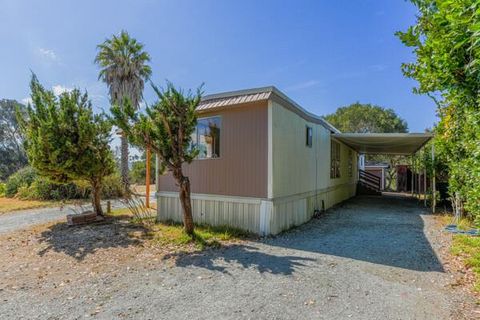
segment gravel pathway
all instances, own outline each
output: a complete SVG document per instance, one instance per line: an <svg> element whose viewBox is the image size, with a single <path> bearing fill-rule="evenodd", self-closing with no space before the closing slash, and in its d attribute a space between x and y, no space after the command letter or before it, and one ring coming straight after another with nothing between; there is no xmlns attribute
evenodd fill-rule
<svg viewBox="0 0 480 320"><path fill-rule="evenodd" d="M432 216L427 214L415 201L388 197L357 197L329 211L322 217L280 236L259 241L242 242L223 248L195 254L174 254L161 259L145 256L137 257L127 264L119 264L117 272L95 270L85 276L89 279L80 285L56 285L41 295L30 293L28 286L2 292L0 286L0 316L6 319L79 319L87 318L108 319L389 319L463 319L461 304L469 298L456 293L450 286L453 277L444 270L441 257L444 236Z"/></svg>

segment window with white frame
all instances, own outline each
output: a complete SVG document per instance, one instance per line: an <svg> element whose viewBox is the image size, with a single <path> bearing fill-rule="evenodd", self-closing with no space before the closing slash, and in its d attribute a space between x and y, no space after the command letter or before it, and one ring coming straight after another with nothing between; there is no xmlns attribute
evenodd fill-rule
<svg viewBox="0 0 480 320"><path fill-rule="evenodd" d="M192 145L199 150L198 159L203 159L216 158L220 157L220 142L221 120L220 116L214 116L216 117L200 118L197 121L197 125L195 130L192 134Z"/></svg>
<svg viewBox="0 0 480 320"><path fill-rule="evenodd" d="M340 178L340 149L340 143L337 142L332 140L331 143L331 161L330 176L332 179L336 178Z"/></svg>

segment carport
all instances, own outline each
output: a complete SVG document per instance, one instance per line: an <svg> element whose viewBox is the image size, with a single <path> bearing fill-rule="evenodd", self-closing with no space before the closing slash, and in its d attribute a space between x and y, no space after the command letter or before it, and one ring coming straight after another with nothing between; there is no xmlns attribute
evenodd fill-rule
<svg viewBox="0 0 480 320"><path fill-rule="evenodd" d="M429 133L334 133L333 137L349 146L355 150L360 154L374 154L410 156L413 160L413 156L426 145L429 140L434 136ZM421 174L417 174L416 178L412 173L411 180L412 186L416 185L419 191L421 183ZM424 203L426 206L427 174L426 169L424 169L423 176ZM436 191L435 180L435 172L430 172L430 176L432 194L434 195ZM359 178L365 180L367 184L375 178L370 177L359 169ZM435 197L432 196L432 210L435 211ZM433 143L431 149L432 158L434 161L435 153ZM416 192L420 197L420 191ZM413 187L412 192L413 195Z"/></svg>

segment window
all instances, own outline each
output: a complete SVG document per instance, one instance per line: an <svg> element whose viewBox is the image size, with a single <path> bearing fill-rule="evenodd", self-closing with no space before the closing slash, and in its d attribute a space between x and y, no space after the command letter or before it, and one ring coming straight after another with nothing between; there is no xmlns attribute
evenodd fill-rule
<svg viewBox="0 0 480 320"><path fill-rule="evenodd" d="M312 138L313 140L312 131L312 127L306 126L306 146L311 147L312 147Z"/></svg>
<svg viewBox="0 0 480 320"><path fill-rule="evenodd" d="M332 140L331 143L331 163L330 176L332 179L335 178L340 178L340 144L337 142Z"/></svg>
<svg viewBox="0 0 480 320"><path fill-rule="evenodd" d="M348 157L348 175L350 178L353 177L353 154L352 150L349 150Z"/></svg>
<svg viewBox="0 0 480 320"><path fill-rule="evenodd" d="M199 151L197 158L200 159L216 158L220 157L220 141L221 119L220 117L211 117L207 118L202 118L198 119L196 128L192 135L192 143L193 147L196 147Z"/></svg>

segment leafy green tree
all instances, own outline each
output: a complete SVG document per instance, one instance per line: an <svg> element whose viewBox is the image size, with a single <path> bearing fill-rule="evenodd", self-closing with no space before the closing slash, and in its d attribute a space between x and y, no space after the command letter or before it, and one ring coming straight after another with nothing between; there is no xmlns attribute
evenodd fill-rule
<svg viewBox="0 0 480 320"><path fill-rule="evenodd" d="M377 133L403 133L408 132L408 126L405 120L404 120L397 115L393 109L389 109L374 105L368 104L362 104L357 102L347 106L338 108L335 113L327 115L324 118L338 129L343 132L368 133L374 132Z"/></svg>
<svg viewBox="0 0 480 320"><path fill-rule="evenodd" d="M140 43L129 35L126 31L121 31L120 35L113 35L110 39L106 39L102 44L98 45L98 52L96 56L95 61L100 67L99 79L106 83L109 89L110 97L112 105L123 105L124 99L128 99L134 108L138 108L143 95L145 81L151 76L151 67L147 64L150 60L150 56L144 49L144 45ZM121 174L127 191L129 186L128 143L127 138L122 133L121 140Z"/></svg>
<svg viewBox="0 0 480 320"><path fill-rule="evenodd" d="M133 161L131 170L130 171L131 180L135 183L144 184L146 180L146 152L143 152L139 160ZM150 181L151 185L154 181L155 175L155 157L150 157Z"/></svg>
<svg viewBox="0 0 480 320"><path fill-rule="evenodd" d="M78 180L88 181L92 188L92 202L94 210L97 215L103 215L100 201L103 181L106 177L114 172L114 160L109 146L111 125L109 121L102 115L94 115L90 101L86 93L82 94L76 89L71 92L66 92L57 97L41 85L34 74L30 84L33 105L28 105L26 117L18 116L25 139L24 143L30 164L42 175L55 182L66 183Z"/></svg>
<svg viewBox="0 0 480 320"><path fill-rule="evenodd" d="M17 111L23 113L25 112L25 106L14 100L2 99L0 102L0 181L4 180L21 168L27 165L28 162L22 144L22 138L16 117Z"/></svg>
<svg viewBox="0 0 480 320"><path fill-rule="evenodd" d="M134 145L145 149L149 147L159 158L166 169L171 171L180 189L179 194L182 207L184 227L186 233L193 236L194 230L190 192L190 180L183 173L182 164L191 162L198 154L198 150L191 148L191 136L196 127L197 119L195 111L201 99L201 92L199 88L196 94L190 92L186 94L176 88L169 82L165 90L161 90L152 84L152 86L158 97L158 101L151 106L146 108L146 113L138 113L128 101L123 107L113 106L112 113L117 125L126 132L130 142Z"/></svg>
<svg viewBox="0 0 480 320"><path fill-rule="evenodd" d="M480 152L480 111L478 106L480 101L480 2L476 0L411 0L419 11L416 23L406 31L396 33L401 41L415 53L415 61L402 64L403 74L418 81L418 85L413 92L430 96L436 103L440 120L435 129L435 144L438 160L447 164L449 173L449 192L459 200L464 202L464 207L472 217L476 217L480 224Z"/></svg>
<svg viewBox="0 0 480 320"><path fill-rule="evenodd" d="M325 119L328 121L342 132L365 133L404 133L408 132L408 126L405 120L398 116L393 109L389 109L374 105L368 104L362 104L357 102L348 106L338 108L335 113L325 116ZM392 185L396 178L396 166L402 162L406 161L405 157L388 155L367 155L367 160L374 162L388 162L391 168L387 171L387 175L385 189L392 189Z"/></svg>

